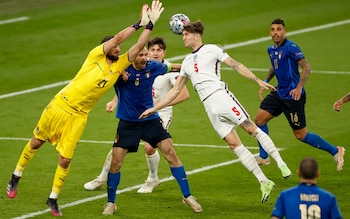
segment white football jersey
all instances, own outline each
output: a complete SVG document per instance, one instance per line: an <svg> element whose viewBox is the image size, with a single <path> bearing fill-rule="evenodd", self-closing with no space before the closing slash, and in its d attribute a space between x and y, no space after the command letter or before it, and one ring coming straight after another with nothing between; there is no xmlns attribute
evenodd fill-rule
<svg viewBox="0 0 350 219"><path fill-rule="evenodd" d="M202 101L211 94L217 90L225 88L225 83L221 81L221 77L220 72L221 63L229 56L225 51L216 45L212 44L206 44L201 47L196 51L186 56L182 63L182 66L180 71L180 75L187 77L190 79L195 90L198 94L201 100Z"/></svg>
<svg viewBox="0 0 350 219"><path fill-rule="evenodd" d="M152 91L153 99L154 102L158 102L163 99L169 90L175 85L176 79L179 75L179 73L177 72L170 72L163 75L160 75L156 77L154 82L153 83ZM172 113L172 106L168 106L158 110L159 115L165 114L170 114L171 117ZM170 63L164 59L164 63L166 64Z"/></svg>

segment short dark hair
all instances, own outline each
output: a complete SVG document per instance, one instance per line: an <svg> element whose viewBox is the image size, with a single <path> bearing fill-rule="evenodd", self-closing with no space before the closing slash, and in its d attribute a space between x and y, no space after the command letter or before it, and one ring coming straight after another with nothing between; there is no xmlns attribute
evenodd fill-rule
<svg viewBox="0 0 350 219"><path fill-rule="evenodd" d="M99 44L104 44L102 43L106 42L114 37L115 36L106 36L100 41L102 42Z"/></svg>
<svg viewBox="0 0 350 219"><path fill-rule="evenodd" d="M148 41L147 48L148 48L154 45L160 45L158 46L164 50L166 50L166 44L164 39L160 37L156 37Z"/></svg>
<svg viewBox="0 0 350 219"><path fill-rule="evenodd" d="M273 20L271 23L272 24L280 24L284 26L285 26L285 24L283 20L278 18L278 19Z"/></svg>
<svg viewBox="0 0 350 219"><path fill-rule="evenodd" d="M302 160L299 167L300 174L302 178L307 179L314 179L317 177L318 169L319 171L318 163L315 159L311 157L307 157Z"/></svg>
<svg viewBox="0 0 350 219"><path fill-rule="evenodd" d="M199 20L198 21L192 22L190 22L185 25L184 26L184 30L189 32L192 33L200 33L198 34L203 35L204 29L204 23Z"/></svg>

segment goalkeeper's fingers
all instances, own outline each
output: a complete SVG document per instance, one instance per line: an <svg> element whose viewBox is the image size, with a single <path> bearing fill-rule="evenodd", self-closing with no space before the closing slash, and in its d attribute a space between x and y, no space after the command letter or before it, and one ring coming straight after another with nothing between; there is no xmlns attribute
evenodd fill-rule
<svg viewBox="0 0 350 219"><path fill-rule="evenodd" d="M162 8L162 2L161 2L158 0L153 0L152 5L152 10L154 10L160 14L163 12L164 8L163 6Z"/></svg>
<svg viewBox="0 0 350 219"><path fill-rule="evenodd" d="M150 20L148 14L148 10L150 9L148 5L146 4L144 4L142 8L141 14L140 17L141 21L140 22L140 26L144 26L148 24Z"/></svg>
<svg viewBox="0 0 350 219"><path fill-rule="evenodd" d="M153 0L152 3L152 7L150 11L149 12L149 16L152 23L155 24L156 22L159 18L161 14L164 10L164 7L162 7L162 3L158 0Z"/></svg>
<svg viewBox="0 0 350 219"><path fill-rule="evenodd" d="M160 0L153 0L152 3L151 7L152 11L155 9L156 5L159 1Z"/></svg>

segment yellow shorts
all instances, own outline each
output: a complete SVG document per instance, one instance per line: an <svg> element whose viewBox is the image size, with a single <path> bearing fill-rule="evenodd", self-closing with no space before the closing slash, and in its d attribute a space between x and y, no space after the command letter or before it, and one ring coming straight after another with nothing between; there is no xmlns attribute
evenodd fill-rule
<svg viewBox="0 0 350 219"><path fill-rule="evenodd" d="M76 111L68 106L58 98L54 98L46 107L43 112L38 122L36 127L33 131L34 136L41 140L48 141L55 146L57 143L56 149L59 153L63 157L71 159L73 157L77 144L80 139L83 132L86 126L88 114Z"/></svg>

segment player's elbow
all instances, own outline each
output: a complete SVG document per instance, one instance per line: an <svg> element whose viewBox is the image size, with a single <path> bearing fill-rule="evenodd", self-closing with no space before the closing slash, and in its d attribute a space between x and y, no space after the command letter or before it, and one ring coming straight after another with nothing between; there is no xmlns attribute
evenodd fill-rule
<svg viewBox="0 0 350 219"><path fill-rule="evenodd" d="M189 91L187 89L183 89L182 91L182 95L183 99L182 97L183 101L184 101L188 100L190 97Z"/></svg>

